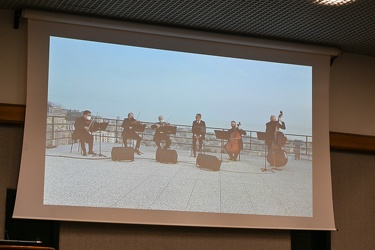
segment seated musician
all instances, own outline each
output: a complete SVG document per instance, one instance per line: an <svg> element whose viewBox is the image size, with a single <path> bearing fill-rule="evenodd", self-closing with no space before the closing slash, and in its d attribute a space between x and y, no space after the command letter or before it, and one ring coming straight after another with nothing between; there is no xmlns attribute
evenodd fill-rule
<svg viewBox="0 0 375 250"><path fill-rule="evenodd" d="M276 146L277 138L277 133L279 130L280 129L286 129L285 123L286 122L282 121L282 112L280 112L280 114L277 119L275 115L271 115L270 120L267 124L266 122L266 141L265 141L268 148L268 152L272 152L274 147ZM270 165L272 166L275 165L271 163ZM273 162L275 162L276 159L275 158Z"/></svg>
<svg viewBox="0 0 375 250"><path fill-rule="evenodd" d="M96 155L93 151L93 136L89 130L89 128L92 123L92 118L91 113L89 110L85 110L84 112L83 110L83 116L79 117L75 119L73 135L72 133L72 139L75 140L79 139L82 151L82 156L87 156L86 148L85 143L87 143L89 148L88 154Z"/></svg>
<svg viewBox="0 0 375 250"><path fill-rule="evenodd" d="M159 122L156 123L151 126L152 129L156 129L153 140L156 144L159 150L161 147L160 143L163 141L166 143L163 149L169 149L171 144L171 140L168 134L166 129L165 129L167 125L170 125L168 123L164 122L164 118L163 116L159 116L158 118Z"/></svg>
<svg viewBox="0 0 375 250"><path fill-rule="evenodd" d="M196 114L195 118L197 119L195 120L194 120L192 125L192 129L193 137L192 135L193 147L193 154L195 158L196 156L196 146L197 140L199 143L199 151L202 151L203 140L205 139L205 131L206 125L204 121L202 120L201 119L201 114Z"/></svg>
<svg viewBox="0 0 375 250"><path fill-rule="evenodd" d="M122 124L123 132L122 131L123 142L126 147L127 145L127 141L128 139L132 139L136 140L135 151L139 156L141 153L139 150L140 146L141 138L136 132L136 125L140 123L134 118L134 114L129 112L128 117L129 118L125 118Z"/></svg>
<svg viewBox="0 0 375 250"><path fill-rule="evenodd" d="M226 150L230 160L236 161L237 158L240 152L243 148L243 143L242 136L245 135L246 135L246 131L242 130L240 126L242 125L240 123L237 125L235 121L231 121L231 129L228 130L229 137L230 137L236 132L238 133L240 138L237 139L235 138L229 138L228 143L230 143L231 141L231 139L233 139L232 143L236 143L238 146L238 150L234 151L235 152L230 151L229 152L226 146ZM233 141L236 140L239 140L237 141Z"/></svg>

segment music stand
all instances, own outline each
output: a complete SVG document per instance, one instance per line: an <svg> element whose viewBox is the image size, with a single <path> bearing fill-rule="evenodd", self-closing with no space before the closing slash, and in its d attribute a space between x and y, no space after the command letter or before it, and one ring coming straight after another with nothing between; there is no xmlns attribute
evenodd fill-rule
<svg viewBox="0 0 375 250"><path fill-rule="evenodd" d="M265 132L257 132L257 139L259 140L263 140L264 142L264 168L261 168L261 171L264 172L265 172L269 171L273 173L275 172L271 169L267 169L267 149L266 142L267 136Z"/></svg>
<svg viewBox="0 0 375 250"><path fill-rule="evenodd" d="M166 125L168 126L161 127L159 128L161 132L171 135L176 135L177 131L177 127L176 126Z"/></svg>
<svg viewBox="0 0 375 250"><path fill-rule="evenodd" d="M231 135L227 132L229 131L219 130L214 130L216 138L221 140L220 157L221 162L222 162L222 158L223 144L223 140L228 140L230 136Z"/></svg>
<svg viewBox="0 0 375 250"><path fill-rule="evenodd" d="M109 123L108 122L104 122L100 123L94 122L90 130L93 132L99 131L99 146L100 150L99 154L92 155L94 156L98 155L96 156L107 157L103 154L102 153L102 148L101 144L102 140L102 136L101 132L106 130L107 127Z"/></svg>

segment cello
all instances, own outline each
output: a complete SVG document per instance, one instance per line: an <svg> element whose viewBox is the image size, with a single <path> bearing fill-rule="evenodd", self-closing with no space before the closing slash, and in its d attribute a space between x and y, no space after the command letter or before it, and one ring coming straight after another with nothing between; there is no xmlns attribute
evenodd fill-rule
<svg viewBox="0 0 375 250"><path fill-rule="evenodd" d="M230 134L229 139L226 145L225 146L226 151L231 154L235 155L239 153L241 149L240 141L242 138L241 134L237 131L235 131ZM241 124L240 121L237 125L237 129Z"/></svg>

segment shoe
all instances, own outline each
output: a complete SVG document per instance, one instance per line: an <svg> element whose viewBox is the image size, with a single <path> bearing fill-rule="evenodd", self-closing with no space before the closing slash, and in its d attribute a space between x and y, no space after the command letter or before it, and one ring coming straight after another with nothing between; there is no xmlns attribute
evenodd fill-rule
<svg viewBox="0 0 375 250"><path fill-rule="evenodd" d="M87 153L85 152L82 153L83 156L87 156Z"/></svg>
<svg viewBox="0 0 375 250"><path fill-rule="evenodd" d="M141 151L140 153L139 149L135 149L134 152L139 155L141 155Z"/></svg>
<svg viewBox="0 0 375 250"><path fill-rule="evenodd" d="M89 151L88 154L93 155L97 154L93 152L94 151Z"/></svg>

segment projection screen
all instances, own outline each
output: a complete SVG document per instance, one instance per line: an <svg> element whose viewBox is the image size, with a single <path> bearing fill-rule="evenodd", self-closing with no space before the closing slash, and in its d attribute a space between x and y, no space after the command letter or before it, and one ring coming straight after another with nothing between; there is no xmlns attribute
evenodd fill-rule
<svg viewBox="0 0 375 250"><path fill-rule="evenodd" d="M251 228L334 230L330 166L328 118L328 101L330 56L339 53L333 49L184 30L54 14L26 11L24 17L28 19L28 54L26 119L21 165L14 218L169 225ZM78 133L81 126L87 129Z"/></svg>

